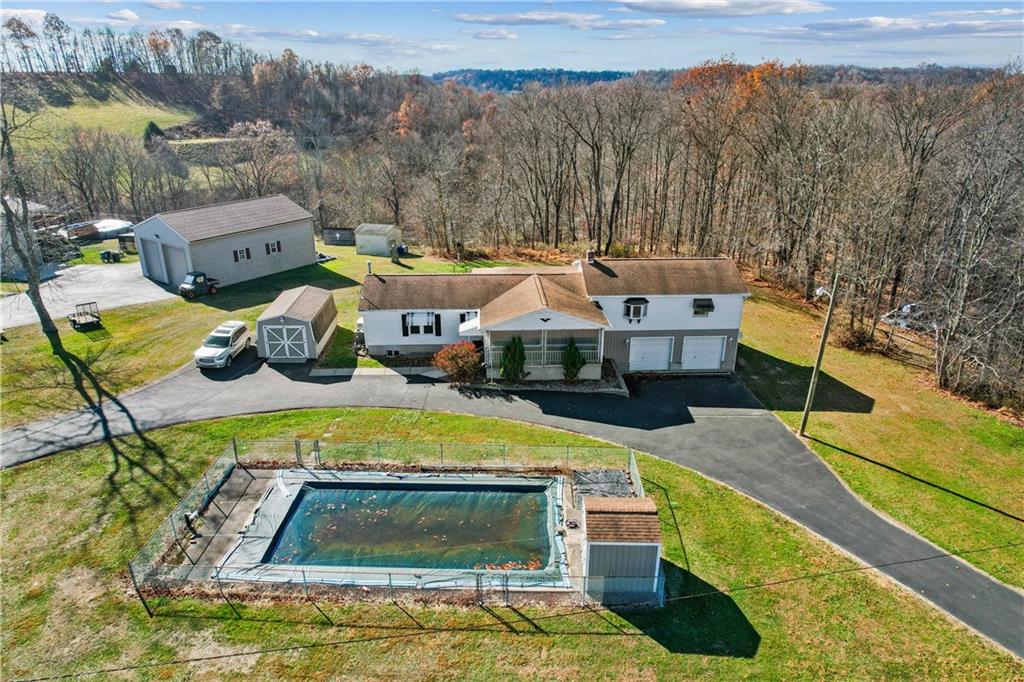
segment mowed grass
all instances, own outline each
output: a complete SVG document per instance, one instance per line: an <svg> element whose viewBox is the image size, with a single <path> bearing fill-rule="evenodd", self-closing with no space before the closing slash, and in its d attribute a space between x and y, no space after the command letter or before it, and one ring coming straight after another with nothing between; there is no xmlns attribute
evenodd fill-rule
<svg viewBox="0 0 1024 682"><path fill-rule="evenodd" d="M192 355L209 331L225 320L238 319L254 325L257 317L282 290L307 284L332 290L339 312L338 327L321 360L322 365L341 367L357 365L352 346L360 286L368 261L372 261L375 272L451 272L506 263L491 261L454 262L428 257L403 258L401 265L392 264L388 258L356 256L354 247L316 245L319 250L338 257L333 261L301 268L225 288L217 294L190 301L173 299L103 311L103 329L95 332L74 332L63 318L57 321L63 343L70 352L87 361L106 388L115 394L150 383L191 361ZM71 378L36 325L5 330L9 342L0 346L0 407L6 427L82 406L84 402L71 383ZM98 248L89 251L86 257L98 259ZM363 357L359 363L372 366L377 362Z"/></svg>
<svg viewBox="0 0 1024 682"><path fill-rule="evenodd" d="M102 264L101 251L105 250L120 251L119 241L115 238L104 240L99 242L82 245L80 248L82 256L69 262L70 265L97 265ZM137 263L139 259L137 254L123 253L121 261L117 264L128 264Z"/></svg>
<svg viewBox="0 0 1024 682"><path fill-rule="evenodd" d="M932 389L928 372L878 355L827 347L815 404L808 426L809 444L857 494L874 506L945 549L955 551L995 548L965 555L964 559L1011 585L1024 586L1024 507L1024 430ZM754 295L745 309L738 371L746 385L791 428L797 429L823 321L820 314L767 289L753 288Z"/></svg>
<svg viewBox="0 0 1024 682"><path fill-rule="evenodd" d="M414 411L344 409L291 412L190 424L151 432L145 449L135 438L123 439L119 456L103 445L61 454L3 472L2 634L4 679L74 674L117 668L129 679L695 679L822 679L839 675L847 679L1012 679L1024 674L1020 663L912 597L751 500L667 462L641 455L639 463L646 487L660 508L670 603L666 609L647 612L594 612L567 607L491 608L508 626L480 608L381 604L318 604L336 625L330 625L308 602L236 604L237 614L221 601L156 600L157 617L149 619L132 591L125 566L190 485L236 433L252 438L315 437L338 431L350 440L376 438L565 445L594 444L582 437L501 420Z"/></svg>

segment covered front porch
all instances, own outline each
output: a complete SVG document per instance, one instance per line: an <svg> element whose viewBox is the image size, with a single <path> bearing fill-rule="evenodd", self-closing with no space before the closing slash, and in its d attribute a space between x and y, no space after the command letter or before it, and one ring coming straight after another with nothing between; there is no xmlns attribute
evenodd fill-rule
<svg viewBox="0 0 1024 682"><path fill-rule="evenodd" d="M521 338L524 346L526 381L563 379L563 357L570 339L574 340L581 355L586 362L579 374L579 380L600 380L603 351L603 329L577 329L537 330L525 329L489 331L484 331L484 356L488 380L500 378L500 371L504 349L516 335Z"/></svg>

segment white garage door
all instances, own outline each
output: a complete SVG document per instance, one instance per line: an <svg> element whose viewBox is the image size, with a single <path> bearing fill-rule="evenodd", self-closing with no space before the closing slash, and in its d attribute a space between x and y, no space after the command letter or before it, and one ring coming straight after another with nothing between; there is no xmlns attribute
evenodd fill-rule
<svg viewBox="0 0 1024 682"><path fill-rule="evenodd" d="M261 331L265 337L268 360L293 360L306 358L306 327L299 325L289 325L277 326L263 325Z"/></svg>
<svg viewBox="0 0 1024 682"><path fill-rule="evenodd" d="M164 243L163 247L169 280L169 284L176 287L182 283L187 273L187 264L184 250L180 248L169 246Z"/></svg>
<svg viewBox="0 0 1024 682"><path fill-rule="evenodd" d="M687 370L720 370L723 359L726 337L722 336L711 336L707 337L685 337L683 341L682 360L682 369Z"/></svg>
<svg viewBox="0 0 1024 682"><path fill-rule="evenodd" d="M141 255L146 267L146 273L152 279L166 283L167 279L161 265L160 252L160 244L154 240L146 239L140 239L141 247Z"/></svg>
<svg viewBox="0 0 1024 682"><path fill-rule="evenodd" d="M673 337L634 337L630 339L629 362L629 371L642 371L665 370L669 368Z"/></svg>

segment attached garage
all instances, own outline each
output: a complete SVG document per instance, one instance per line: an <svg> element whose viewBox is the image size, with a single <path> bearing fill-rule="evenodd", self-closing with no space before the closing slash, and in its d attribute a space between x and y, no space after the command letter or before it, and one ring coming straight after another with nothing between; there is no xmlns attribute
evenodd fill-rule
<svg viewBox="0 0 1024 682"><path fill-rule="evenodd" d="M688 336L683 338L682 355L682 369L692 371L701 370L720 371L725 357L727 336Z"/></svg>
<svg viewBox="0 0 1024 682"><path fill-rule="evenodd" d="M660 568L661 532L656 506L650 497L609 497L583 496L582 503L585 542L584 551L585 592L592 598L606 604L642 603L659 604L663 594L663 578Z"/></svg>
<svg viewBox="0 0 1024 682"><path fill-rule="evenodd" d="M664 337L647 337L635 336L629 340L629 358L628 371L632 372L645 371L663 371L669 369L671 360L674 339L670 336Z"/></svg>
<svg viewBox="0 0 1024 682"><path fill-rule="evenodd" d="M317 359L329 341L336 327L335 322L337 311L330 291L310 286L304 286L283 291L270 305L258 319L256 327L258 355L270 362L289 362L298 363Z"/></svg>

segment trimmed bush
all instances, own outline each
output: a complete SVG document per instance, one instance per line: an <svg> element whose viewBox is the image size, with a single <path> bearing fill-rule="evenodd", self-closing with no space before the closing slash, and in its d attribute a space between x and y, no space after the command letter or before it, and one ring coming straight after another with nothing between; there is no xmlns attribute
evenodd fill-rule
<svg viewBox="0 0 1024 682"><path fill-rule="evenodd" d="M433 366L446 373L448 379L454 383L468 383L473 381L477 376L481 363L479 355L473 343L466 341L460 341L453 344L445 346L435 354L432 359Z"/></svg>
<svg viewBox="0 0 1024 682"><path fill-rule="evenodd" d="M586 365L586 361L579 350L573 337L570 338L562 357L563 376L566 381L571 382L576 381L582 368Z"/></svg>
<svg viewBox="0 0 1024 682"><path fill-rule="evenodd" d="M521 381L525 378L526 374L525 369L525 350L521 337L517 336L512 338L507 346L503 349L501 361L500 373L502 378L506 381L514 383Z"/></svg>
<svg viewBox="0 0 1024 682"><path fill-rule="evenodd" d="M154 136L161 137L165 137L164 131L153 121L149 121L144 131L143 137L145 142L149 143Z"/></svg>

